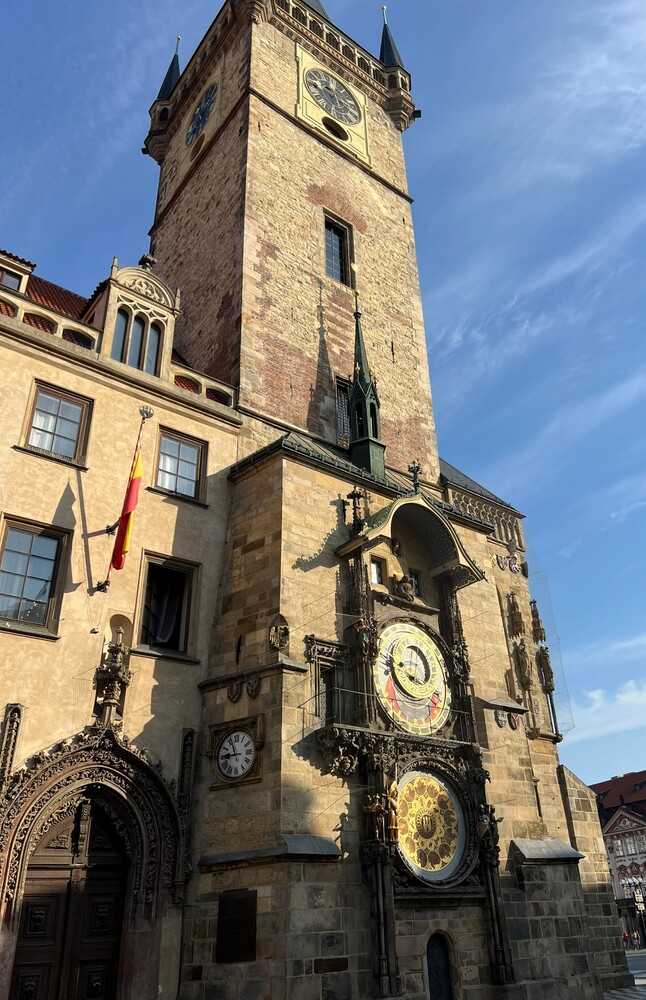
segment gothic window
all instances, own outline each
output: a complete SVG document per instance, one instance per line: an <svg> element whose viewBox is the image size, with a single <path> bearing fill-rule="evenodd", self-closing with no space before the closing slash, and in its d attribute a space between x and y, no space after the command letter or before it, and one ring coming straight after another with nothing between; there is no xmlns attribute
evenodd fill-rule
<svg viewBox="0 0 646 1000"><path fill-rule="evenodd" d="M377 409L375 403L371 403L370 408L371 436L375 438L379 438L379 431Z"/></svg>
<svg viewBox="0 0 646 1000"><path fill-rule="evenodd" d="M156 481L157 488L184 497L197 499L203 491L205 445L201 442L175 434L171 431L161 430Z"/></svg>
<svg viewBox="0 0 646 1000"><path fill-rule="evenodd" d="M132 315L128 310L122 307L118 310L116 319L111 352L112 359L145 371L150 374L157 375L162 335L162 326L157 323L149 323L145 316L141 314Z"/></svg>
<svg viewBox="0 0 646 1000"><path fill-rule="evenodd" d="M636 854L636 848L635 839L633 835L627 835L625 839L626 848L627 854Z"/></svg>
<svg viewBox="0 0 646 1000"><path fill-rule="evenodd" d="M326 216L325 221L325 246L326 272L328 276L339 282L350 286L352 285L351 272L352 251L351 234L349 227Z"/></svg>
<svg viewBox="0 0 646 1000"><path fill-rule="evenodd" d="M217 924L215 957L216 963L254 962L256 957L257 890L229 890L221 893L219 901Z"/></svg>
<svg viewBox="0 0 646 1000"><path fill-rule="evenodd" d="M296 21L304 25L307 25L307 17L304 11L300 8L295 6L292 11L292 15Z"/></svg>
<svg viewBox="0 0 646 1000"><path fill-rule="evenodd" d="M61 554L64 542L64 534L55 530L18 522L7 523L0 562L0 622L13 622L28 626L47 627L52 626L57 602L57 585L60 581Z"/></svg>
<svg viewBox="0 0 646 1000"><path fill-rule="evenodd" d="M21 275L12 271L0 267L0 284L13 291L19 291L21 280Z"/></svg>
<svg viewBox="0 0 646 1000"><path fill-rule="evenodd" d="M349 403L350 387L350 383L347 379L337 376L336 381L336 418L337 442L339 446L348 448L350 439L350 408Z"/></svg>
<svg viewBox="0 0 646 1000"><path fill-rule="evenodd" d="M195 571L195 567L153 555L147 557L145 594L143 606L140 642L142 646L161 651L185 653L187 648L189 627L189 616Z"/></svg>
<svg viewBox="0 0 646 1000"><path fill-rule="evenodd" d="M53 456L71 461L79 461L83 458L89 423L90 401L44 385L37 384L26 443L28 447Z"/></svg>
<svg viewBox="0 0 646 1000"><path fill-rule="evenodd" d="M371 72L370 71L370 65L368 61L364 57L360 56L358 60L358 65L360 69L367 73Z"/></svg>
<svg viewBox="0 0 646 1000"><path fill-rule="evenodd" d="M625 852L624 847L623 838L619 837L615 839L615 851L618 856L624 856Z"/></svg>
<svg viewBox="0 0 646 1000"><path fill-rule="evenodd" d="M429 940L427 947L428 978L431 997L435 1000L454 1000L454 992L452 984L452 971L448 944L446 938L440 934L433 934Z"/></svg>

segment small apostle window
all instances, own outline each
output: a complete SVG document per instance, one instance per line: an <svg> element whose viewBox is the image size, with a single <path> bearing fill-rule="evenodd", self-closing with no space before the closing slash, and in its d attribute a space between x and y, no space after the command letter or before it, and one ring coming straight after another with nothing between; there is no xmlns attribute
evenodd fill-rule
<svg viewBox="0 0 646 1000"><path fill-rule="evenodd" d="M421 579L421 575L419 571L413 569L409 569L409 576L412 582L414 595L417 597L421 596L422 592Z"/></svg>
<svg viewBox="0 0 646 1000"><path fill-rule="evenodd" d="M252 962L256 960L257 890L231 890L221 893L218 910L215 959L217 963Z"/></svg>
<svg viewBox="0 0 646 1000"><path fill-rule="evenodd" d="M341 283L351 286L352 282L351 275L351 236L349 227L326 216L325 221L325 249L326 271L328 276Z"/></svg>
<svg viewBox="0 0 646 1000"><path fill-rule="evenodd" d="M383 585L385 578L384 560L374 557L371 560L371 583L374 585Z"/></svg>
<svg viewBox="0 0 646 1000"><path fill-rule="evenodd" d="M158 650L185 653L187 646L190 604L193 575L193 568L168 560L162 560L149 557L141 630L141 645Z"/></svg>

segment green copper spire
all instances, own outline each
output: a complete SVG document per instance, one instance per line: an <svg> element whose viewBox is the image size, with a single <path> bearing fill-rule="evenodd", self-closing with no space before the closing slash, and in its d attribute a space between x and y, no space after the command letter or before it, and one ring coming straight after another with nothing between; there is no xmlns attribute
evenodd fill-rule
<svg viewBox="0 0 646 1000"><path fill-rule="evenodd" d="M375 380L369 367L361 321L358 294L356 293L355 324L354 368L350 397L350 422L351 426L350 455L353 463L363 468L377 478L382 480L385 476L384 446L380 439L380 421L379 416L380 404Z"/></svg>

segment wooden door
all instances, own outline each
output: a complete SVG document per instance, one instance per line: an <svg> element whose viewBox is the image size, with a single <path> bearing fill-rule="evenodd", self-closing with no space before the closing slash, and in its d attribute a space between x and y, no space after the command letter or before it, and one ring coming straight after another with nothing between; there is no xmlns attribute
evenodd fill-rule
<svg viewBox="0 0 646 1000"><path fill-rule="evenodd" d="M454 994L452 986L452 980L450 959L447 941L441 934L434 934L429 940L427 948L429 991L431 1000L454 1000Z"/></svg>
<svg viewBox="0 0 646 1000"><path fill-rule="evenodd" d="M125 858L113 830L97 806L85 800L71 814L53 826L38 846L29 865L22 905L12 990L10 1000L114 1000L115 996L127 872Z"/></svg>

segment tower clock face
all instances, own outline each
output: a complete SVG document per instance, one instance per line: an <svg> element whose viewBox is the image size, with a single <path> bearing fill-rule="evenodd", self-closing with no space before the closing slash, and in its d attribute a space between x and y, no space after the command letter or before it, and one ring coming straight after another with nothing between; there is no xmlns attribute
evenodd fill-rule
<svg viewBox="0 0 646 1000"><path fill-rule="evenodd" d="M379 642L379 651L373 669L373 678L378 698L384 709L399 726L409 732L421 736L429 736L441 728L448 718L451 704L451 693L447 682L446 667L443 655L437 643L422 629L411 623L399 622L386 626L382 631Z"/></svg>
<svg viewBox="0 0 646 1000"><path fill-rule="evenodd" d="M464 855L466 840L466 824L463 810L453 790L441 778L429 773L414 771L404 775L398 785L399 850L404 861L418 877L430 882L447 880L456 872Z"/></svg>
<svg viewBox="0 0 646 1000"><path fill-rule="evenodd" d="M249 775L253 768L256 758L256 748L252 736L244 730L229 732L219 745L217 753L217 768L223 778L230 780L239 780Z"/></svg>
<svg viewBox="0 0 646 1000"><path fill-rule="evenodd" d="M348 125L356 125L361 121L362 115L358 104L351 92L341 81L323 69L309 69L305 75L305 84L308 91L316 103L331 116L338 121Z"/></svg>
<svg viewBox="0 0 646 1000"><path fill-rule="evenodd" d="M209 87L204 94L196 107L190 124L186 134L186 145L191 146L203 130L210 116L215 100L217 92L217 85L214 84Z"/></svg>

